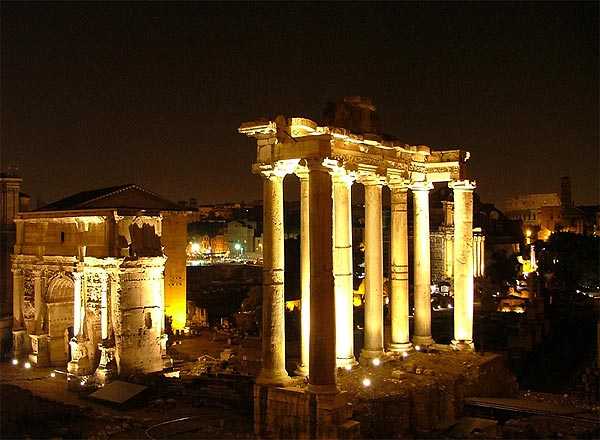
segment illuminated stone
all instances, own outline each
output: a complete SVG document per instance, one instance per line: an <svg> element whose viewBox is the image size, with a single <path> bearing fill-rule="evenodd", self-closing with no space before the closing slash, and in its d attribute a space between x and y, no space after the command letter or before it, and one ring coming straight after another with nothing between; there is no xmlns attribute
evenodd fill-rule
<svg viewBox="0 0 600 440"><path fill-rule="evenodd" d="M411 186L414 203L414 280L414 305L415 309L414 318L414 328L413 343L416 345L425 346L433 344L434 342L431 336L431 303L430 299L431 295L430 284L430 251L429 228L429 191L434 187L429 183L423 182L419 182Z"/></svg>
<svg viewBox="0 0 600 440"><path fill-rule="evenodd" d="M411 349L412 345L409 338L409 321L408 317L409 299L408 254L407 196L408 188L402 183L391 186L391 341L388 349L394 352L404 352Z"/></svg>
<svg viewBox="0 0 600 440"><path fill-rule="evenodd" d="M473 348L473 278L474 274L473 265L473 191L475 187L474 183L467 181L456 181L449 184L454 193L454 326L454 338L452 342L457 348Z"/></svg>

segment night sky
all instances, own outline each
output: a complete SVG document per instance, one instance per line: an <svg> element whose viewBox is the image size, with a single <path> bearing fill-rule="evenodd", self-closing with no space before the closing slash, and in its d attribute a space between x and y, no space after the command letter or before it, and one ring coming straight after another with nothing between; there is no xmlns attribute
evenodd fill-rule
<svg viewBox="0 0 600 440"><path fill-rule="evenodd" d="M408 143L443 148L458 146L472 152L470 167L484 201L495 202L518 193L559 191L559 177L571 175L574 201L579 204L599 203L598 2L533 4L455 3L446 4L390 3L275 4L111 4L99 3L45 4L1 2L1 167L16 166L24 180L23 189L37 201L49 202L76 192L133 181L176 201L196 196L199 204L260 198L260 179L249 172L256 150L253 141L236 133L240 122L263 116L306 116L319 120L325 104L351 94L371 97L378 108L384 131Z"/></svg>

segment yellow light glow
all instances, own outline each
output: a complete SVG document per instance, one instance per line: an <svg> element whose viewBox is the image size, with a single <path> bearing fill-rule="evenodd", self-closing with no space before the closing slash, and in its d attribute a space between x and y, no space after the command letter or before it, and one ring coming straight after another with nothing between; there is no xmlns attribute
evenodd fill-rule
<svg viewBox="0 0 600 440"><path fill-rule="evenodd" d="M12 365L18 365L18 360L16 359L12 359Z"/></svg>
<svg viewBox="0 0 600 440"><path fill-rule="evenodd" d="M381 362L379 358L375 358L372 360L372 364L375 366L379 366L381 363Z"/></svg>
<svg viewBox="0 0 600 440"><path fill-rule="evenodd" d="M350 371L352 370L352 365L348 364L344 366L345 370Z"/></svg>
<svg viewBox="0 0 600 440"><path fill-rule="evenodd" d="M85 381L82 380L80 383L81 386L84 386L85 385Z"/></svg>
<svg viewBox="0 0 600 440"><path fill-rule="evenodd" d="M25 362L24 367L26 369L30 369L31 367L31 366L30 362Z"/></svg>
<svg viewBox="0 0 600 440"><path fill-rule="evenodd" d="M529 238L531 237L532 233L530 229L527 229L526 232L526 237Z"/></svg>
<svg viewBox="0 0 600 440"><path fill-rule="evenodd" d="M408 356L408 352L402 352L402 356L403 358L407 358Z"/></svg>
<svg viewBox="0 0 600 440"><path fill-rule="evenodd" d="M200 244L199 244L195 242L191 244L191 249L192 253L199 253L200 251Z"/></svg>
<svg viewBox="0 0 600 440"><path fill-rule="evenodd" d="M55 372L51 372L50 375L51 378L54 378L56 376Z"/></svg>
<svg viewBox="0 0 600 440"><path fill-rule="evenodd" d="M362 382L363 386L365 387L369 387L371 384L371 380L368 378L364 378Z"/></svg>
<svg viewBox="0 0 600 440"><path fill-rule="evenodd" d="M420 351L421 347L418 345L417 345L414 347L416 351Z"/></svg>

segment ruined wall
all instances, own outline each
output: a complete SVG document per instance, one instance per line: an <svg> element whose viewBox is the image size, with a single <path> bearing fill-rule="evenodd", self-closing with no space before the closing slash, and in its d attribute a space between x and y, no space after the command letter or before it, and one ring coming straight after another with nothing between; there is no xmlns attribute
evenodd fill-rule
<svg viewBox="0 0 600 440"><path fill-rule="evenodd" d="M163 217L161 242L164 247L164 252L167 257L165 268L164 282L165 302L165 315L172 318L172 330L183 330L186 324L186 257L187 235L187 215L180 213L164 213Z"/></svg>

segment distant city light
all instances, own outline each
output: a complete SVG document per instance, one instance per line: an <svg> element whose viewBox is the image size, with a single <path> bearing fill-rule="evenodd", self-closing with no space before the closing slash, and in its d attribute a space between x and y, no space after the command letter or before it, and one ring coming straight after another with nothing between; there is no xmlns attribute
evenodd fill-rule
<svg viewBox="0 0 600 440"><path fill-rule="evenodd" d="M234 248L236 251L240 251L242 248L240 243L236 243L234 244Z"/></svg>
<svg viewBox="0 0 600 440"><path fill-rule="evenodd" d="M18 360L16 359L12 359L12 365L18 365Z"/></svg>
<svg viewBox="0 0 600 440"><path fill-rule="evenodd" d="M365 387L369 387L371 384L371 380L368 378L364 378L362 382L363 386Z"/></svg>

